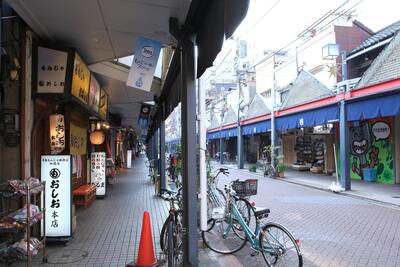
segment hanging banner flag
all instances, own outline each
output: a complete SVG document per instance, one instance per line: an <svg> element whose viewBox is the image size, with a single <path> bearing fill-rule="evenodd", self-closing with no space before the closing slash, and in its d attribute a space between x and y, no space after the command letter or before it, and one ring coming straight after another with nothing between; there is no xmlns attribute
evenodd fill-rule
<svg viewBox="0 0 400 267"><path fill-rule="evenodd" d="M134 57L126 85L147 91L150 91L153 79L154 74L158 59L161 47L161 43L153 40L142 37L138 39L137 45L135 49L135 53Z"/></svg>

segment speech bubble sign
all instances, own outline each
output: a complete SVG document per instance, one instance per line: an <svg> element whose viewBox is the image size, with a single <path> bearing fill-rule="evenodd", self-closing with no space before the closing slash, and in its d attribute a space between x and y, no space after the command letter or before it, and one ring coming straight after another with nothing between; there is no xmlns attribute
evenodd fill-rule
<svg viewBox="0 0 400 267"><path fill-rule="evenodd" d="M390 126L385 122L377 122L373 124L372 128L372 132L376 139L377 140L387 139L390 135L391 131Z"/></svg>

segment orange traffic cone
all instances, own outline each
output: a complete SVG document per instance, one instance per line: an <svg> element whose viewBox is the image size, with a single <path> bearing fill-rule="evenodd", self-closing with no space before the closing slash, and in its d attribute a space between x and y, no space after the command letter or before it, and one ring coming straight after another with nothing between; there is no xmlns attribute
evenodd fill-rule
<svg viewBox="0 0 400 267"><path fill-rule="evenodd" d="M137 260L126 265L126 267L149 267L158 266L158 262L155 256L154 246L153 245L151 225L150 220L150 216L148 211L145 211L144 213L142 226L140 242Z"/></svg>

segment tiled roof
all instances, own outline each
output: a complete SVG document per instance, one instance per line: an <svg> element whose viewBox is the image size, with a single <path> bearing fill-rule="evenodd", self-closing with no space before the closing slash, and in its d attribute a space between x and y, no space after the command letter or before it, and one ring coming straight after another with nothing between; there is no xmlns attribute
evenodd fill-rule
<svg viewBox="0 0 400 267"><path fill-rule="evenodd" d="M249 119L260 116L268 114L272 113L271 112L267 105L266 101L267 100L258 93L256 93L250 103L249 108L246 113L245 118L245 119Z"/></svg>
<svg viewBox="0 0 400 267"><path fill-rule="evenodd" d="M398 21L384 28L377 32L373 35L365 40L358 46L350 52L348 56L349 56L369 47L378 43L384 40L393 36L400 28L400 21Z"/></svg>
<svg viewBox="0 0 400 267"><path fill-rule="evenodd" d="M213 114L211 117L211 121L210 124L209 129L213 129L219 127L220 125L220 123L218 119L217 115Z"/></svg>
<svg viewBox="0 0 400 267"><path fill-rule="evenodd" d="M228 110L225 114L224 116L223 125L230 124L236 122L237 122L237 114L233 108L232 106L229 106Z"/></svg>
<svg viewBox="0 0 400 267"><path fill-rule="evenodd" d="M400 76L400 32L398 32L393 38L391 42L381 52L375 59L367 70L363 75L353 91L354 90L375 84L399 78Z"/></svg>
<svg viewBox="0 0 400 267"><path fill-rule="evenodd" d="M286 99L282 104L281 109L289 108L290 107L299 105L320 99L329 96L333 95L332 91L319 81L310 73L304 70L302 70L298 75L294 81L282 89L283 91L290 90Z"/></svg>

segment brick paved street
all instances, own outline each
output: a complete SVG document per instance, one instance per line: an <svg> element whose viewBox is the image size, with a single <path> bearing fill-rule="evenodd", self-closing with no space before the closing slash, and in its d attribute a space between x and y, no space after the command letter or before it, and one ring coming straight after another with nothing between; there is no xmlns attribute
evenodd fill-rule
<svg viewBox="0 0 400 267"><path fill-rule="evenodd" d="M230 177L220 178L219 187L233 179L259 178L258 195L251 198L260 206L271 208L270 220L278 222L288 227L296 237L301 240L301 248L305 262L304 266L377 266L381 267L400 266L400 210L392 207L379 205L368 201L335 194L250 174L245 171L231 170ZM234 255L241 266L261 266L265 265L261 255L250 257L252 250L246 247ZM217 259L221 264L226 256L216 256Z"/></svg>
<svg viewBox="0 0 400 267"><path fill-rule="evenodd" d="M106 199L98 199L91 206L86 209L82 208L77 208L78 226L74 239L69 242L67 246L61 245L49 245L49 264L45 265L41 265L41 253L34 260L34 266L125 266L126 263L134 260L138 249L143 215L144 210L151 211L152 231L156 247L156 253L158 257L160 252L159 243L159 233L161 230L162 224L167 215L168 207L168 203L160 198L154 197L154 187L150 182L144 164L144 155L140 160L133 162L132 169L126 170L118 176L116 186L109 186ZM26 263L19 265L26 266Z"/></svg>
<svg viewBox="0 0 400 267"><path fill-rule="evenodd" d="M250 174L243 171L231 170L230 177L220 177L219 187L231 180L239 178L259 178L258 196L251 197L257 204L271 209L270 220L278 222L288 227L301 242L301 246L306 266L400 266L400 209L378 205L372 202L335 194ZM135 258L139 243L141 221L144 210L150 210L157 257L160 252L158 243L160 228L167 214L168 203L153 196L153 185L149 183L143 158L134 162L132 170L125 170L118 178L118 182L114 187L110 186L107 198L97 200L87 209L77 209L78 221L78 229L74 239L66 245L49 245L49 265L42 265L40 255L34 259L34 266L123 266ZM212 252L208 249L200 249L200 266L265 266L262 256L250 256L252 250L247 246L237 253L229 256L222 256ZM15 266L26 266L22 263Z"/></svg>

